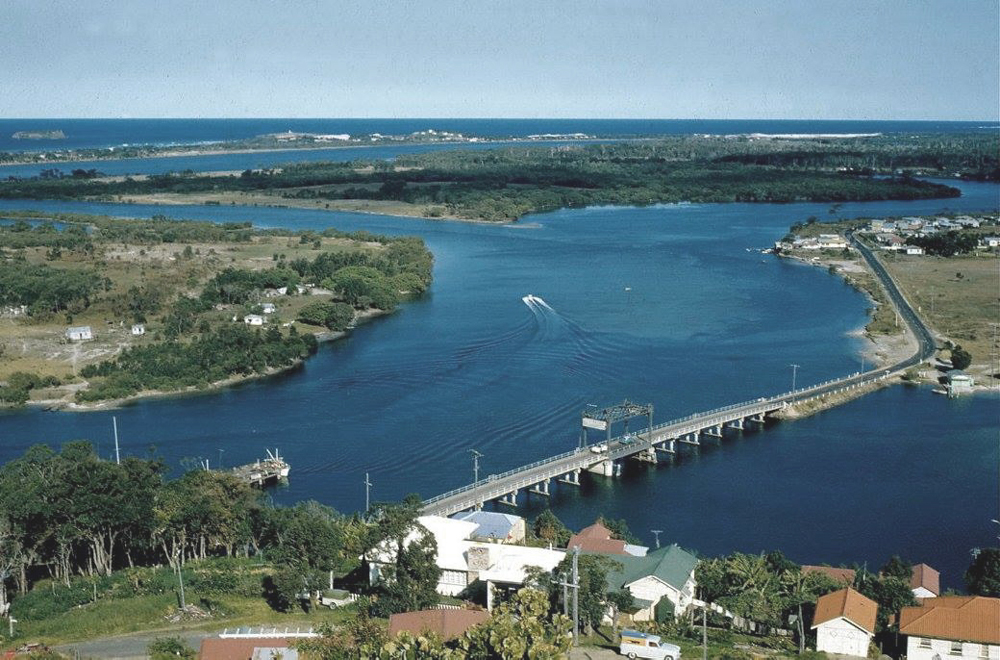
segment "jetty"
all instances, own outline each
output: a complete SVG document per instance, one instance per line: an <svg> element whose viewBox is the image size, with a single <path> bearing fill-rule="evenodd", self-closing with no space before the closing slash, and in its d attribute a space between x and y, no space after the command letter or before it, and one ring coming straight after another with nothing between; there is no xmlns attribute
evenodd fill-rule
<svg viewBox="0 0 1000 660"><path fill-rule="evenodd" d="M232 473L239 479L253 486L262 488L268 485L281 482L287 480L290 470L290 466L280 455L276 448L273 452L266 448L267 458L258 460L253 463L239 466L232 468Z"/></svg>
<svg viewBox="0 0 1000 660"><path fill-rule="evenodd" d="M446 516L462 511L481 508L490 500L509 507L517 507L519 494L524 490L525 496L549 497L551 481L579 488L581 472L586 471L609 477L621 476L621 463L627 459L656 464L660 455L675 455L684 446L698 447L710 437L722 442L728 436L742 434L752 427L763 428L769 416L792 406L811 403L827 397L842 395L853 396L931 358L936 350L935 338L870 249L848 232L846 237L864 258L904 321L915 336L918 346L914 354L892 365L855 373L818 384L767 397L693 414L656 425L653 421L653 405L627 402L601 409L590 407L581 412L581 432L578 446L570 451L485 478L425 500L422 509L423 514ZM628 421L635 418L643 420L645 428L631 434L628 430ZM587 435L594 431L603 432L600 440L590 443ZM612 425L624 423L624 432L612 435Z"/></svg>

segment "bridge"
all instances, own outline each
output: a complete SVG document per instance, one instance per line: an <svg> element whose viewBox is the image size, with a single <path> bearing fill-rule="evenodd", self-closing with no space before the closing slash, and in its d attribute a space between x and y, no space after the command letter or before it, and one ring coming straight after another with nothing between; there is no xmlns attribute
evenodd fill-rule
<svg viewBox="0 0 1000 660"><path fill-rule="evenodd" d="M512 507L517 505L517 497L522 490L543 497L549 496L552 480L579 487L581 472L585 470L608 476L620 475L621 462L629 458L655 464L660 454L675 454L681 445L700 445L704 437L723 438L726 429L742 430L749 425L763 425L769 415L791 406L867 387L885 380L932 357L936 348L935 338L919 318L883 266L869 249L848 231L847 238L867 262L902 319L917 338L918 347L913 355L890 366L853 374L771 397L765 397L691 415L656 425L652 425L652 405L642 406L628 402L602 411L588 410L582 412L583 433L578 448L499 474L493 475L424 501L423 514L447 516L465 510L481 508L485 502L495 500ZM612 422L643 416L649 418L645 429L637 433L625 433L611 438L610 431ZM585 443L587 428L607 431L607 438L595 443Z"/></svg>

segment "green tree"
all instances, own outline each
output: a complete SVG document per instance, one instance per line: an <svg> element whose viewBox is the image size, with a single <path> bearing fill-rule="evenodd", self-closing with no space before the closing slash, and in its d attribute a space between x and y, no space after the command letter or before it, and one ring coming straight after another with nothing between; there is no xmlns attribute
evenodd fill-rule
<svg viewBox="0 0 1000 660"><path fill-rule="evenodd" d="M962 370L966 369L972 364L972 357L970 353L959 345L956 345L951 351L951 360L953 368Z"/></svg>
<svg viewBox="0 0 1000 660"><path fill-rule="evenodd" d="M1000 547L994 547L981 549L971 563L965 574L965 582L969 593L977 595L1000 598Z"/></svg>
<svg viewBox="0 0 1000 660"><path fill-rule="evenodd" d="M905 579L893 576L875 576L863 570L856 573L854 587L861 593L877 603L878 609L876 632L881 632L890 629L890 621L896 616L903 607L915 605L916 601L909 583L910 575Z"/></svg>
<svg viewBox="0 0 1000 660"><path fill-rule="evenodd" d="M176 658L189 659L194 659L197 655L195 651L191 648L179 637L159 637L150 642L147 648L147 652L151 660L172 660Z"/></svg>
<svg viewBox="0 0 1000 660"><path fill-rule="evenodd" d="M911 579L912 575L912 564L902 559L897 555L893 555L880 570L879 574L884 577L892 577L907 581Z"/></svg>
<svg viewBox="0 0 1000 660"><path fill-rule="evenodd" d="M531 530L534 536L539 539L558 547L565 547L572 535L572 533L555 515L551 510L547 508L536 517L531 525Z"/></svg>
<svg viewBox="0 0 1000 660"><path fill-rule="evenodd" d="M543 592L523 587L511 599L497 607L489 621L466 632L457 645L467 658L497 658L503 660L554 660L565 657L569 650L571 639L568 634L571 628L571 621L560 613L550 617L548 599Z"/></svg>

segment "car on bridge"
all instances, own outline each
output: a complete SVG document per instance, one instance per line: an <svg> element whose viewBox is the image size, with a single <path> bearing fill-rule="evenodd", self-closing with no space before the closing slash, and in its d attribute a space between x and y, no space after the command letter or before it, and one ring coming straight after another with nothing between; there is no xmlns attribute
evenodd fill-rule
<svg viewBox="0 0 1000 660"><path fill-rule="evenodd" d="M600 443L590 447L590 451L596 454L604 453L608 451L608 443Z"/></svg>

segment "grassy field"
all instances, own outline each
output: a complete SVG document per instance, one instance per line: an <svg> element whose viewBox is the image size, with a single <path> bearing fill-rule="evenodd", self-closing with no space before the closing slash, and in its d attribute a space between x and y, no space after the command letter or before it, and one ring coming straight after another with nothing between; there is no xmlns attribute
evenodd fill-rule
<svg viewBox="0 0 1000 660"><path fill-rule="evenodd" d="M112 636L136 632L162 632L165 636L177 631L194 629L213 630L229 627L270 625L283 626L306 626L337 625L355 614L353 606L334 610L322 608L310 613L303 612L279 613L270 608L262 598L247 598L235 596L209 596L203 601L200 595L190 591L186 595L187 602L206 610L211 603L212 618L175 622L171 621L171 615L176 612L178 603L175 594L166 594L119 599L102 599L58 616L39 621L18 619L18 641L26 640L54 645L68 642Z"/></svg>
<svg viewBox="0 0 1000 660"><path fill-rule="evenodd" d="M971 353L973 360L971 371L984 374L990 369L991 359L1000 348L995 339L994 328L1000 320L1000 259L997 255L942 257L880 254L883 263L911 302L930 326L942 336L962 346ZM997 365L994 356L993 369Z"/></svg>

